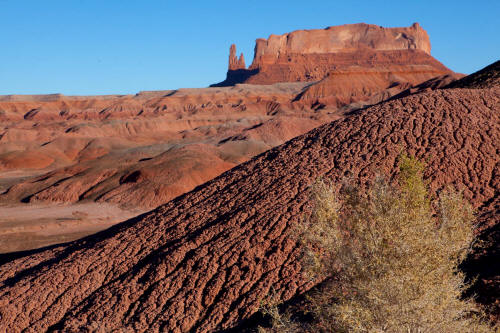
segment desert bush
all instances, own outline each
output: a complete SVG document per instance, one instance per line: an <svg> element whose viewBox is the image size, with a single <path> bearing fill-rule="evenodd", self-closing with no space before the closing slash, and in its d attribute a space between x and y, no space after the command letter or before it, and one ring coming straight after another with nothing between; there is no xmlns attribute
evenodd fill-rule
<svg viewBox="0 0 500 333"><path fill-rule="evenodd" d="M321 287L310 294L308 307L315 317L315 322L306 330L333 332L488 332L493 329L485 324L471 299L461 299L465 287L464 275L456 268L470 250L474 238L473 229L473 209L462 197L461 193L449 189L442 191L437 199L431 200L422 176L424 165L414 158L401 156L398 184L392 185L382 178L378 177L367 191L361 191L359 187L351 184L345 184L338 195L335 187L319 181L312 187L313 213L301 227L300 240L304 247L304 273L312 279L325 281ZM279 331L288 331L283 325L292 321L279 321L281 315L274 310L273 320L280 323ZM290 324L294 331L298 324Z"/></svg>

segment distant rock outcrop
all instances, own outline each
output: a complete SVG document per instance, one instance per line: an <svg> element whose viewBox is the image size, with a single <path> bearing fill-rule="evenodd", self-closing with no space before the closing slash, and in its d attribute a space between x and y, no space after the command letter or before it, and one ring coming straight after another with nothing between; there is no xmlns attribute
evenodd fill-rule
<svg viewBox="0 0 500 333"><path fill-rule="evenodd" d="M417 22L410 27L386 28L380 26L361 23L329 27L325 29L307 30L300 30L280 35L272 35L267 39L257 39L253 62L247 70L243 64L241 56L239 61L236 57L236 45L231 45L229 65L226 80L213 86L222 86L233 85L237 83L270 84L280 82L317 81L322 79L333 70L345 70L351 66L359 66L371 68L385 67L384 71L392 65L401 66L409 65L420 66L419 72L427 72L424 81L436 76L451 73L451 71L440 63L430 55L431 47L428 34ZM416 84L423 81L410 80L410 84Z"/></svg>
<svg viewBox="0 0 500 333"><path fill-rule="evenodd" d="M230 48L229 64L228 69L229 70L247 69L246 68L246 66L243 53L241 53L239 58L237 58L236 53L236 45L232 44Z"/></svg>
<svg viewBox="0 0 500 333"><path fill-rule="evenodd" d="M349 24L329 27L325 29L305 30L300 30L280 35L272 35L267 39L256 39L255 56L251 68L256 68L265 65L277 63L283 55L294 54L310 54L333 53L350 52L362 49L380 51L406 50L411 49L421 50L430 55L431 47L427 33L417 22L410 27L394 28L385 28L380 26L368 24Z"/></svg>

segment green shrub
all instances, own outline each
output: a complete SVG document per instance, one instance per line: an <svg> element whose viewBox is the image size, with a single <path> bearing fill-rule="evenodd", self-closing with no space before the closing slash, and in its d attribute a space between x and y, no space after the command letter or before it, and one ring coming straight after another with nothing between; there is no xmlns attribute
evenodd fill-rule
<svg viewBox="0 0 500 333"><path fill-rule="evenodd" d="M300 240L304 247L304 272L312 279L325 281L321 288L309 295L309 309L315 317L315 322L309 326L308 331L344 332L489 332L493 329L484 323L472 300L460 298L465 288L463 274L456 268L470 250L473 239L473 209L458 193L450 189L443 191L437 200L431 201L422 175L423 165L414 158L400 156L400 166L399 185L391 185L382 178L376 179L368 191L362 192L357 186L345 185L340 195L336 194L335 188L320 181L312 186L313 214L301 227ZM298 331L299 325L288 318L280 321L280 313L267 310L275 322L274 331Z"/></svg>

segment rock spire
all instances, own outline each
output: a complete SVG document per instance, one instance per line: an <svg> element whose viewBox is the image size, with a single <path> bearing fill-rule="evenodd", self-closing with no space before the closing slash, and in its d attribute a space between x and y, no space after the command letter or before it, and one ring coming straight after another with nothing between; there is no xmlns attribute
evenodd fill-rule
<svg viewBox="0 0 500 333"><path fill-rule="evenodd" d="M236 45L232 44L230 48L229 63L229 64L228 70L230 70L246 69L246 66L244 57L243 53L241 53L239 59L236 55Z"/></svg>

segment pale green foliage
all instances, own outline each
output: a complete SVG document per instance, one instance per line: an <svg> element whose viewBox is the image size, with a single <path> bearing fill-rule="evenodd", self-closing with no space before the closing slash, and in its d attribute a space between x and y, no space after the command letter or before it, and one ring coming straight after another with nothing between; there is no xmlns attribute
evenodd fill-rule
<svg viewBox="0 0 500 333"><path fill-rule="evenodd" d="M456 267L469 251L473 238L473 211L470 205L463 200L461 194L450 189L442 192L433 209L422 177L423 165L414 158L401 156L399 186L392 186L382 179L376 179L366 194L362 194L357 186L347 185L339 198L333 188L320 181L311 188L314 207L312 216L302 228L301 240L305 248L304 271L313 279L326 279L324 286L310 297L311 310L317 320L317 330L341 332L488 332L492 329L481 321L472 301L460 299L465 286L463 274Z"/></svg>

